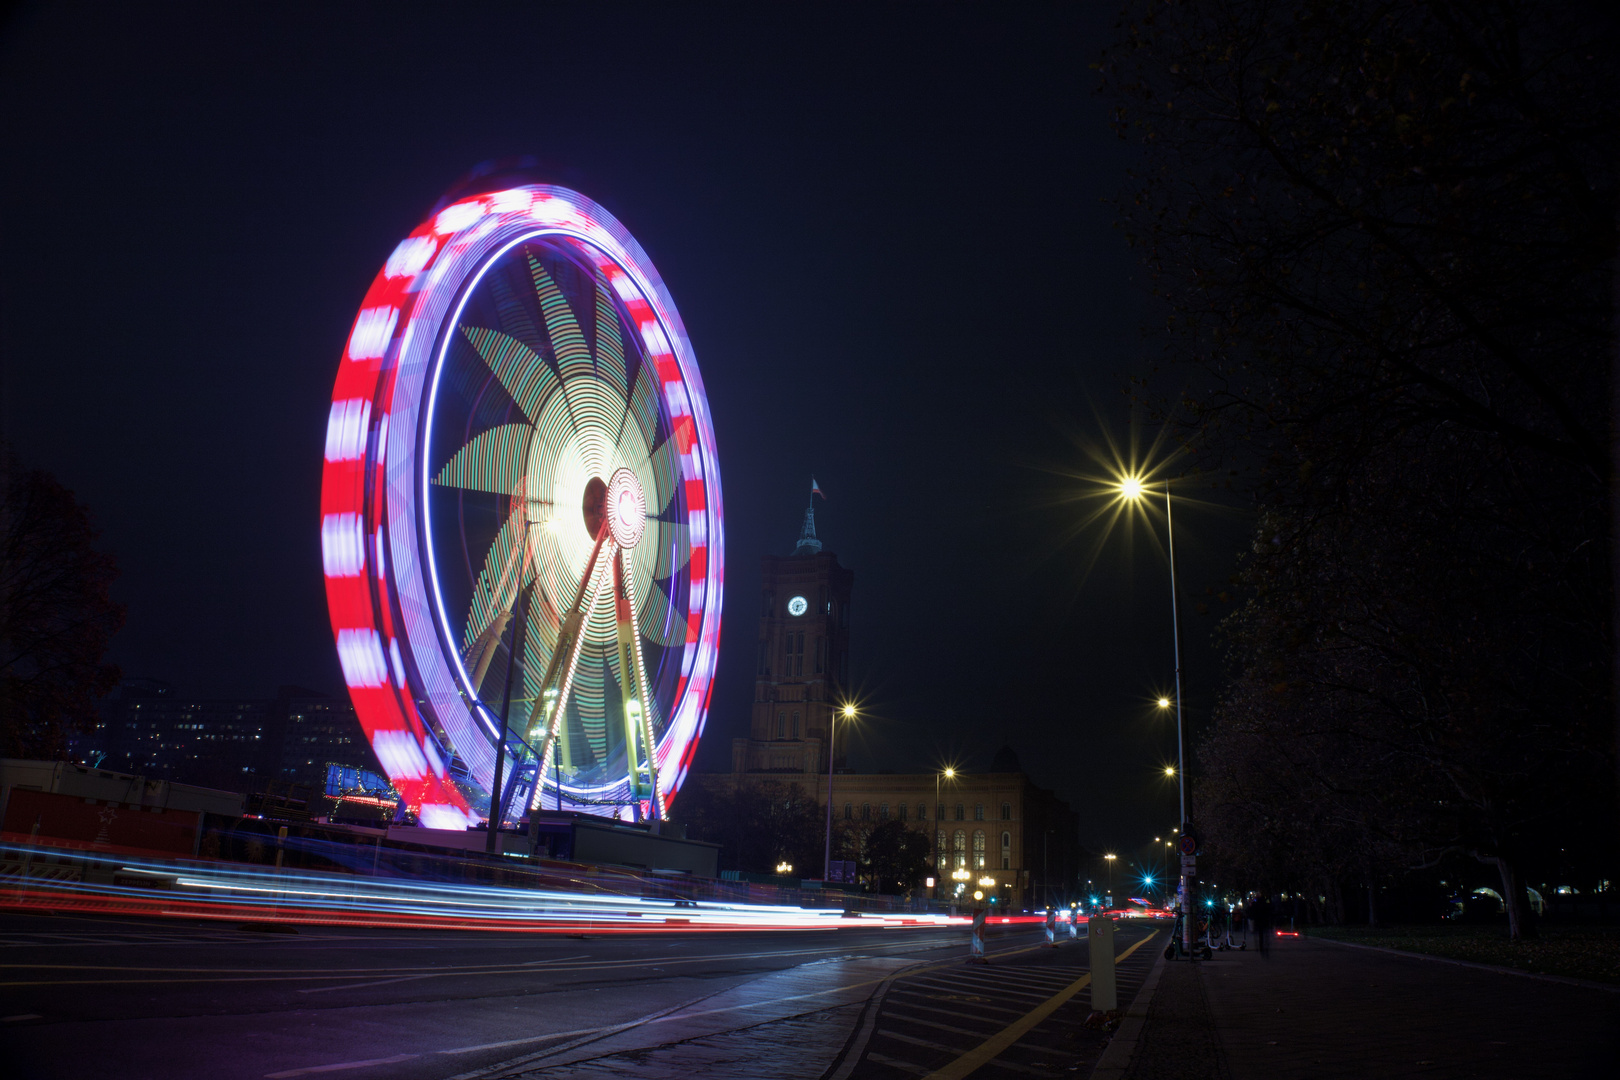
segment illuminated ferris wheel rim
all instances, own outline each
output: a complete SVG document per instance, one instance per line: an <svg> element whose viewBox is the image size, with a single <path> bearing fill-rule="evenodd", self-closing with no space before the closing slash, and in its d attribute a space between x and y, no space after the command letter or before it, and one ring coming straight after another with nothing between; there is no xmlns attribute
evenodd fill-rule
<svg viewBox="0 0 1620 1080"><path fill-rule="evenodd" d="M374 281L353 326L334 391L322 488L322 546L333 629L347 684L368 738L408 804L445 825L476 820L436 746L459 759L471 784L487 789L494 765L492 716L468 708L464 664L445 628L449 626L431 547L426 455L447 344L478 281L512 249L526 241L560 241L617 272L610 275L626 325L647 347L638 348L670 440L679 436L679 465L671 480L682 490L689 536L686 603L677 683L660 737L651 748L658 799L665 807L683 782L705 724L718 650L723 581L723 512L711 417L696 361L673 300L640 246L608 211L569 189L535 184L469 194L436 212L400 243ZM624 787L621 782L562 789L586 797ZM432 390L424 401L424 378L432 371Z"/></svg>

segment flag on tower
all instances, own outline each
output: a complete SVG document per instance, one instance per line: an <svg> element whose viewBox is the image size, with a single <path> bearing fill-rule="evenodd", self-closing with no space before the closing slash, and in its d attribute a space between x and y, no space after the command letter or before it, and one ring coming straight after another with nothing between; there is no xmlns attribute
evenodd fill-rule
<svg viewBox="0 0 1620 1080"><path fill-rule="evenodd" d="M811 494L821 496L825 501L826 497L817 484L816 480L812 476L812 489Z"/></svg>

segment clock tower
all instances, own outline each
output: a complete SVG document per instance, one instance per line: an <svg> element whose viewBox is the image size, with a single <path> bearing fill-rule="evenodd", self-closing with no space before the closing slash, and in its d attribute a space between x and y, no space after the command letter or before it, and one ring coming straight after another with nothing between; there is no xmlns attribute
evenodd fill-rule
<svg viewBox="0 0 1620 1080"><path fill-rule="evenodd" d="M817 538L812 504L806 511L798 543L788 556L766 555L762 562L762 605L756 644L756 684L749 738L733 741L734 773L826 773L828 738L834 713L848 698L850 601L853 576ZM843 766L848 740L839 724L833 753L835 766Z"/></svg>

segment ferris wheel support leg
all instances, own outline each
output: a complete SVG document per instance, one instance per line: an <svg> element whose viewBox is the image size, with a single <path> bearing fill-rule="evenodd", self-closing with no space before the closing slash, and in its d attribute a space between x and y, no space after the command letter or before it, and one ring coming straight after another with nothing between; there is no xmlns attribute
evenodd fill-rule
<svg viewBox="0 0 1620 1080"><path fill-rule="evenodd" d="M620 683L626 739L628 778L631 797L635 803L635 817L639 820L641 803L644 798L649 802L650 816L655 820L662 817L658 803L655 749L652 739L648 687L639 636L634 617L635 607L630 575L625 565L630 553L622 549L613 565L615 608L620 668Z"/></svg>
<svg viewBox="0 0 1620 1080"><path fill-rule="evenodd" d="M558 742L558 731L565 715L582 641L585 615L594 604L603 553L612 559L617 552L605 524L600 530L577 589L573 605L561 624L558 641L541 685L539 717L529 727L528 740L532 745L538 737L542 742L538 774L530 801L530 809L537 808L546 773L551 769ZM561 788L559 771L558 779L559 805Z"/></svg>

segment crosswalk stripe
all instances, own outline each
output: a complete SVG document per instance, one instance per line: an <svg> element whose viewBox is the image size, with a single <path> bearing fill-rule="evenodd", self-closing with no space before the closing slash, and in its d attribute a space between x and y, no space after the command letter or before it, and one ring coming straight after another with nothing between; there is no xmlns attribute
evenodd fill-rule
<svg viewBox="0 0 1620 1080"><path fill-rule="evenodd" d="M924 1076L929 1072L926 1068L913 1065L909 1062L899 1059L892 1058L876 1052L867 1053L866 1060L890 1067L908 1073L919 1076Z"/></svg>
<svg viewBox="0 0 1620 1080"><path fill-rule="evenodd" d="M994 984L979 984L959 982L910 980L926 985L942 989L986 995L997 999L1012 998L1038 1001L1043 1000L1050 995L1050 991L1038 991L1030 989L1016 989Z"/></svg>
<svg viewBox="0 0 1620 1080"><path fill-rule="evenodd" d="M890 1030L880 1028L877 1033L879 1036L925 1048L948 1053L960 1053L960 1048L945 1045L928 1040L918 1038ZM932 1025L941 1028L944 1025Z"/></svg>
<svg viewBox="0 0 1620 1080"><path fill-rule="evenodd" d="M887 1009L883 1014L883 1019L899 1022L913 1024L963 1035L973 1038L983 1038L982 1034L967 1030L959 1025L951 1025L912 1016ZM961 1048L954 1051L960 1053Z"/></svg>
<svg viewBox="0 0 1620 1080"><path fill-rule="evenodd" d="M968 1017L978 1019L989 1019L981 1016L982 1012L994 1012L1012 1015L1022 1015L1018 1009L972 1003L971 1007L976 1011L972 1013L959 1012L936 1005L923 1005L908 999L920 998L924 1001L938 1002L948 1000L912 992L891 990L889 998L907 998L906 1004L908 1008L917 1008L949 1015Z"/></svg>

